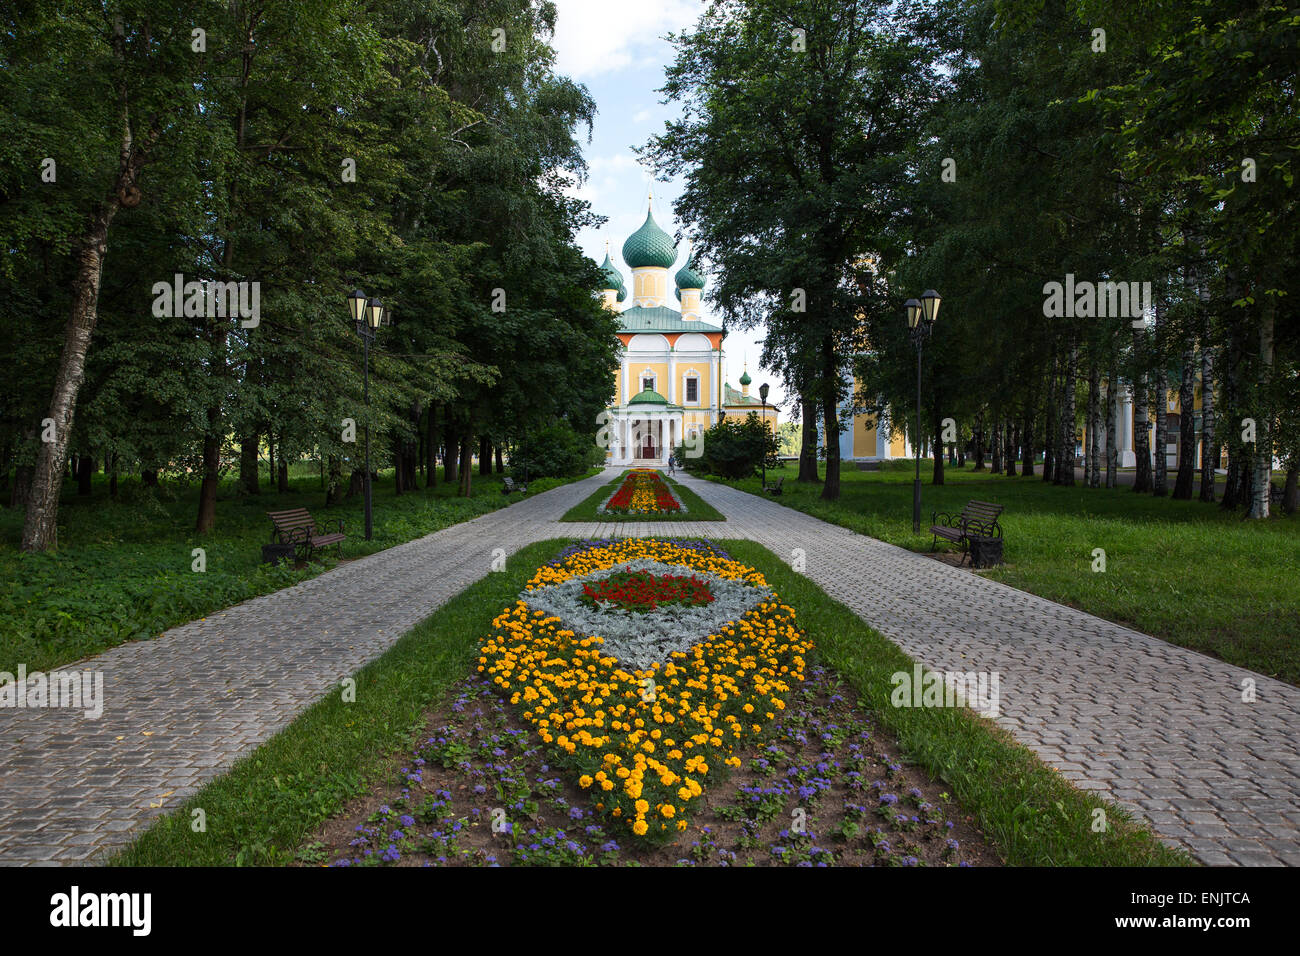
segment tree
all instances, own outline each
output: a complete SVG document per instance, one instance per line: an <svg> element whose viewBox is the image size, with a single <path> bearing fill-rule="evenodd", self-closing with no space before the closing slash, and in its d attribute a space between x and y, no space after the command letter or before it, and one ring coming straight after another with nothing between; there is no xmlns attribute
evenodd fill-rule
<svg viewBox="0 0 1300 956"><path fill-rule="evenodd" d="M821 416L825 436L826 474L822 499L839 498L838 407L847 394L846 373L859 346L864 313L895 308L869 263L889 238L888 226L896 217L904 157L935 97L938 79L908 9L875 0L831 4L817 0L731 0L710 6L692 31L672 38L677 54L662 93L682 105L683 116L642 149L662 175L684 174L687 184L674 210L696 237L696 252L711 262L718 279L710 298L728 320L747 328L765 322L767 333L762 360L799 398L804 418L804 461L808 460L815 409Z"/></svg>

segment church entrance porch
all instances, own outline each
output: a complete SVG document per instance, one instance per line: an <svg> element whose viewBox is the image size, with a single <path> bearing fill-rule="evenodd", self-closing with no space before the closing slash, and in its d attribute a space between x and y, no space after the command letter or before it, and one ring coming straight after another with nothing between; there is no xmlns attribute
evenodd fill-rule
<svg viewBox="0 0 1300 956"><path fill-rule="evenodd" d="M617 417L611 423L610 464L638 467L666 467L668 457L681 439L681 424L672 414L667 412L635 417Z"/></svg>

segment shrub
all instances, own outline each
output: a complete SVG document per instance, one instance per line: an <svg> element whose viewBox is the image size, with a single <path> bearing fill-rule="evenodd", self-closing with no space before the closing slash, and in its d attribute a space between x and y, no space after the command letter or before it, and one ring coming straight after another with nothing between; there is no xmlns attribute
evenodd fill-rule
<svg viewBox="0 0 1300 956"><path fill-rule="evenodd" d="M696 458L687 458L685 445L678 446L676 454L688 471L700 471L732 479L749 477L755 474L766 459L766 466L774 469L778 464L778 439L771 429L764 424L756 413L750 412L743 421L735 418L725 418L704 433L701 449L702 455Z"/></svg>
<svg viewBox="0 0 1300 956"><path fill-rule="evenodd" d="M510 456L511 474L517 480L529 480L545 477L569 477L581 473L596 463L596 458L603 462L604 453L589 436L580 435L568 422L560 421L531 430L517 441Z"/></svg>

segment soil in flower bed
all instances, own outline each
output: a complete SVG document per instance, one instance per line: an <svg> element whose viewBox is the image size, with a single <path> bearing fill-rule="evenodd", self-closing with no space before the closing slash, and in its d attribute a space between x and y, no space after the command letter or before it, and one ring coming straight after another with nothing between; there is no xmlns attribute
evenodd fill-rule
<svg viewBox="0 0 1300 956"><path fill-rule="evenodd" d="M592 793L579 789L562 768L548 764L546 750L485 680L477 676L460 684L449 704L432 711L413 754L394 761L391 780L351 803L301 849L302 864L383 866L494 865L946 866L1001 865L997 854L939 784L899 759L897 746L843 696L851 692L824 669L815 666L761 741L741 752L741 767L710 781L688 829L666 845L651 847L631 843L624 829L611 837L592 808Z"/></svg>

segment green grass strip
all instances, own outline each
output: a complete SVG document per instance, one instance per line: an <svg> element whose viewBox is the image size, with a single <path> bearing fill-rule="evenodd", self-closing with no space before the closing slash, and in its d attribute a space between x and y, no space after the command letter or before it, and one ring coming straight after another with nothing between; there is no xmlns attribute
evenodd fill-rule
<svg viewBox="0 0 1300 956"><path fill-rule="evenodd" d="M660 477L668 484L673 493L688 510L684 513L672 513L637 515L599 514L597 510L623 482L629 471L625 471L618 478L601 488L579 504L570 509L560 520L568 522L626 522L669 521L726 521L725 516L704 501L694 492L662 473Z"/></svg>

